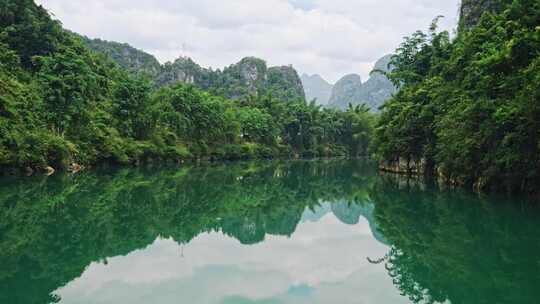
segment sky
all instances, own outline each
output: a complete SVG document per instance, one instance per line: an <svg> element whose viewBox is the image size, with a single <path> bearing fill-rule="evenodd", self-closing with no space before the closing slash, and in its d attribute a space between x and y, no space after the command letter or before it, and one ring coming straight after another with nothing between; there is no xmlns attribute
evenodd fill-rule
<svg viewBox="0 0 540 304"><path fill-rule="evenodd" d="M330 82L335 82L345 74L358 73L365 81L377 59L394 51L406 36L420 29L424 31L438 14L446 17L440 22L440 28L452 31L456 27L460 0L160 0L35 0L47 9L69 29L89 37L128 43L153 55L161 62L171 61L180 56L188 56L204 67L222 68L237 62L243 57L253 56L265 59L269 66L280 65L293 65L299 73L319 74Z"/></svg>

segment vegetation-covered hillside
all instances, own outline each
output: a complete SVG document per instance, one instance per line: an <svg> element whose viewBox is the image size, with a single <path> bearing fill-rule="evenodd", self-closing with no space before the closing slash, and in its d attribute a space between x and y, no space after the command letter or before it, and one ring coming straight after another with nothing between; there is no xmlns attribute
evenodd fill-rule
<svg viewBox="0 0 540 304"><path fill-rule="evenodd" d="M147 75L152 78L156 77L160 74L162 69L161 65L155 57L141 50L139 50L125 43L112 42L99 39L90 39L84 36L80 36L85 45L92 50L106 55L122 67L133 73L141 73Z"/></svg>
<svg viewBox="0 0 540 304"><path fill-rule="evenodd" d="M288 67L267 69L264 61L252 58L245 59L239 64L226 68L223 72L203 74L196 80L208 86L199 85L192 79L183 83L156 88L144 73L130 73L102 54L91 51L80 37L62 29L60 23L51 19L47 11L30 0L2 0L0 14L0 168L25 168L29 174L36 170L69 169L78 170L80 165L92 165L104 162L131 164L150 161L180 161L193 158L232 159L284 156L351 155L365 154L372 129L373 118L362 107L352 108L346 112L324 110L298 96L303 90L289 86L291 82L299 81L295 71ZM186 59L177 63L197 69L197 65ZM236 97L234 101L223 96ZM289 89L280 91L281 86Z"/></svg>
<svg viewBox="0 0 540 304"><path fill-rule="evenodd" d="M540 2L535 0L514 0L511 4L501 1L496 3L500 10L486 11L475 25L469 28L462 28L455 39L450 39L448 32L436 32L436 20L427 33L417 32L403 42L392 61L395 68L389 76L401 89L384 107L376 132L376 151L387 169L410 172L425 172L431 175L437 174L452 183L478 189L491 189L515 191L537 191L540 184ZM463 5L482 5L483 1L466 1Z"/></svg>
<svg viewBox="0 0 540 304"><path fill-rule="evenodd" d="M252 57L243 58L240 62L231 65L222 70L214 70L210 68L204 68L195 62L191 58L181 57L172 62L168 62L162 65L152 55L136 49L127 44L123 44L96 39L92 40L82 37L86 46L92 50L106 55L122 67L136 74L144 74L150 77L158 87L181 83L191 84L201 89L232 99L240 99L250 95L263 95L272 93L274 97L287 101L305 100L305 95L301 81L295 69L290 66L268 68L264 60Z"/></svg>

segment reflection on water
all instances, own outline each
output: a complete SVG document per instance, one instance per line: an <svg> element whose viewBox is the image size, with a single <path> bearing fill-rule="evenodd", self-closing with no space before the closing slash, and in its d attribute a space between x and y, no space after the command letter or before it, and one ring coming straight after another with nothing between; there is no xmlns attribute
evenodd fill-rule
<svg viewBox="0 0 540 304"><path fill-rule="evenodd" d="M373 303L535 303L538 297L540 236L538 212L527 204L506 199L484 198L455 191L441 191L423 187L392 178L378 176L371 166L360 161L312 161L245 163L150 171L129 169L111 172L89 172L74 176L55 176L45 179L3 179L0 185L0 303Z"/></svg>

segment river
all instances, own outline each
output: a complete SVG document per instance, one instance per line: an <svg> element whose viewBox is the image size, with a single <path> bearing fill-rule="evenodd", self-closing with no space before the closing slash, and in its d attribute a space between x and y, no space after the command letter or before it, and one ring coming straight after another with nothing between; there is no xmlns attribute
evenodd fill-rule
<svg viewBox="0 0 540 304"><path fill-rule="evenodd" d="M0 303L200 303L233 304L256 303L520 303L537 303L540 296L540 211L525 199L480 195L425 185L420 182L378 173L372 165L356 160L320 160L316 161L276 161L202 165L177 168L103 169L75 174L58 174L48 177L3 177L0 182Z"/></svg>

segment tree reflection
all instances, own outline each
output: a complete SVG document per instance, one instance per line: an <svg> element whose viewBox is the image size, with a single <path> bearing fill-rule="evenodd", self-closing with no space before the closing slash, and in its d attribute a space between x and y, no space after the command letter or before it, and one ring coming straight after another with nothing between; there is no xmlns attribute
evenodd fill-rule
<svg viewBox="0 0 540 304"><path fill-rule="evenodd" d="M438 191L434 189L423 189L420 185L408 184L398 179L380 179L371 190L371 196L376 204L375 215L378 227L391 246L386 265L389 274L400 291L415 303L433 303L437 302L464 303L535 303L540 296L540 291L537 286L540 281L540 259L537 254L540 250L539 216L537 208L528 204L495 197L479 197L472 194L455 191Z"/></svg>
<svg viewBox="0 0 540 304"><path fill-rule="evenodd" d="M306 208L315 208L322 202L344 201L351 206L364 203L369 188L375 179L371 167L359 162L343 161L245 163L153 171L128 169L112 172L87 173L73 176L57 176L41 180L16 179L4 180L0 187L0 303L52 303L60 300L53 292L81 275L91 262L105 262L107 258L126 254L149 245L158 237L170 238L181 244L186 244L202 232L220 231L245 244L254 244L263 240L267 234L290 236L294 231Z"/></svg>
<svg viewBox="0 0 540 304"><path fill-rule="evenodd" d="M91 262L106 263L108 257L121 256L150 245L159 237L172 239L182 246L204 232L221 232L248 246L262 241L269 235L291 236L308 209L306 220L317 220L322 216L314 211L331 212L344 223L354 225L363 217L367 219L374 237L391 248L385 257L368 257L368 262L384 265L397 288L414 303L535 303L540 296L540 259L536 256L540 250L539 215L535 207L506 199L476 196L458 191L441 191L405 180L377 176L370 165L355 161L298 161L290 162L239 163L177 169L104 171L71 176L55 176L45 179L4 179L0 185L0 303L53 303L61 300L53 292L80 276Z"/></svg>

